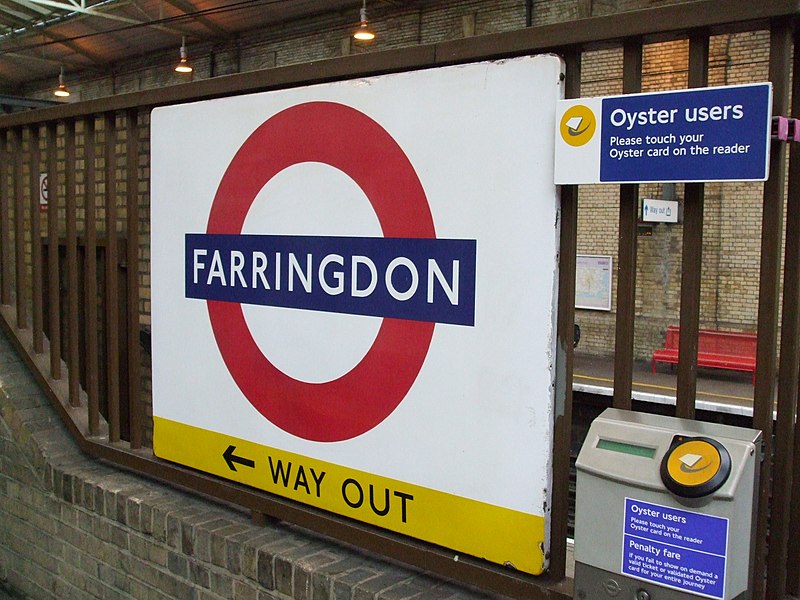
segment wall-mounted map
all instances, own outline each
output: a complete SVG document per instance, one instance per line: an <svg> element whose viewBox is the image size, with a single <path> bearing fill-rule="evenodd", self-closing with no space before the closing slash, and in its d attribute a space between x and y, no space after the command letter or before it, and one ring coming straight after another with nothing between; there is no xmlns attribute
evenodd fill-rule
<svg viewBox="0 0 800 600"><path fill-rule="evenodd" d="M603 255L582 255L578 254L576 260L576 277L575 308L611 311L611 292L612 286L611 279L613 260L611 256Z"/></svg>

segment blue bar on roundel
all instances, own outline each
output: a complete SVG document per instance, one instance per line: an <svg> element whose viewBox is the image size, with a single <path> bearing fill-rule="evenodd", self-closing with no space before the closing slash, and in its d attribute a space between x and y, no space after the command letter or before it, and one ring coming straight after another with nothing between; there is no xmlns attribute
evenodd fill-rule
<svg viewBox="0 0 800 600"><path fill-rule="evenodd" d="M361 237L196 234L185 234L185 297L191 298L339 313L385 317L473 326L474 322L476 251L476 240Z"/></svg>

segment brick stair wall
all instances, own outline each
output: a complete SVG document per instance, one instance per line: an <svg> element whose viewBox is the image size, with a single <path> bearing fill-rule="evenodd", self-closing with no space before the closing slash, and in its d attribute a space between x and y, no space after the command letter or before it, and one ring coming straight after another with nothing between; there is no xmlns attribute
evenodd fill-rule
<svg viewBox="0 0 800 600"><path fill-rule="evenodd" d="M376 558L288 524L270 523L263 527L254 525L248 515L100 463L82 454L6 338L0 333L0 585L31 599L80 600L90 598L152 600L179 598L183 600L390 600L413 599L472 600L488 596Z"/></svg>

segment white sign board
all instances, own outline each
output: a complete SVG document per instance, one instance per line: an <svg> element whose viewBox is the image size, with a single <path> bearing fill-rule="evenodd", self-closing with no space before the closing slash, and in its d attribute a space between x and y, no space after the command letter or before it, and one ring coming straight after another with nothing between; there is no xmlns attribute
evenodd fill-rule
<svg viewBox="0 0 800 600"><path fill-rule="evenodd" d="M648 222L671 223L678 223L679 202L675 201L652 199L642 199L642 221Z"/></svg>
<svg viewBox="0 0 800 600"><path fill-rule="evenodd" d="M555 105L562 93L559 58L543 56L442 68L159 108L152 113L152 294L154 450L158 456L345 516L537 575L546 567L551 487L558 199L552 176Z"/></svg>

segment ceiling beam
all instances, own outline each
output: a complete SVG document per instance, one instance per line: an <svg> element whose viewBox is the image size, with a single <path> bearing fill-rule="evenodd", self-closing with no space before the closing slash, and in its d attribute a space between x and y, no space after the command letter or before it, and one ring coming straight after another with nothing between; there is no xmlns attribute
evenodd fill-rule
<svg viewBox="0 0 800 600"><path fill-rule="evenodd" d="M12 3L22 7L28 10L43 16L51 14L54 11L48 10L31 2L27 0L8 0Z"/></svg>
<svg viewBox="0 0 800 600"><path fill-rule="evenodd" d="M92 67L84 63L62 58L50 58L33 54L25 54L14 52L0 52L0 58L11 58L23 61L41 62L59 66L67 66L74 69L86 69Z"/></svg>
<svg viewBox="0 0 800 600"><path fill-rule="evenodd" d="M169 4L181 11L205 27L215 35L222 38L230 38L230 33L216 23L211 19L201 14L196 14L200 11L192 3L187 0L164 0Z"/></svg>
<svg viewBox="0 0 800 600"><path fill-rule="evenodd" d="M66 15L71 14L77 14L108 19L132 25L146 26L175 34L186 35L186 32L179 29L163 25L119 15L109 11L91 7L87 8L79 6L70 2L62 2L55 0L13 0L23 5L34 4L43 7L48 7L60 10ZM116 8L116 5L112 4L102 7L108 9Z"/></svg>
<svg viewBox="0 0 800 600"><path fill-rule="evenodd" d="M113 30L106 30L98 26L98 22L96 20L92 19L85 15L82 15L77 17L85 27L96 33L100 34L104 37L114 41L127 50L131 50L132 48L125 38L125 37Z"/></svg>
<svg viewBox="0 0 800 600"><path fill-rule="evenodd" d="M47 28L43 28L40 32L42 36L67 48L77 54L83 56L91 61L96 65L105 65L107 62L101 56L82 47L77 43L53 32Z"/></svg>
<svg viewBox="0 0 800 600"><path fill-rule="evenodd" d="M143 24L142 21L91 8L84 8L71 3L61 2L54 0L13 0L16 2L23 5L33 4L42 7L47 7L59 10L66 14L75 13L84 14L108 19L131 24Z"/></svg>
<svg viewBox="0 0 800 600"><path fill-rule="evenodd" d="M36 17L35 15L26 14L13 9L10 7L4 5L0 5L0 12L11 16L18 21L20 26L29 24L34 21L35 21Z"/></svg>
<svg viewBox="0 0 800 600"><path fill-rule="evenodd" d="M160 23L164 20L159 18L157 22L150 17L136 2L132 3L133 8L142 14L147 19L141 23L147 24L150 27L169 33L188 37L194 33L183 27L172 25L164 25Z"/></svg>

